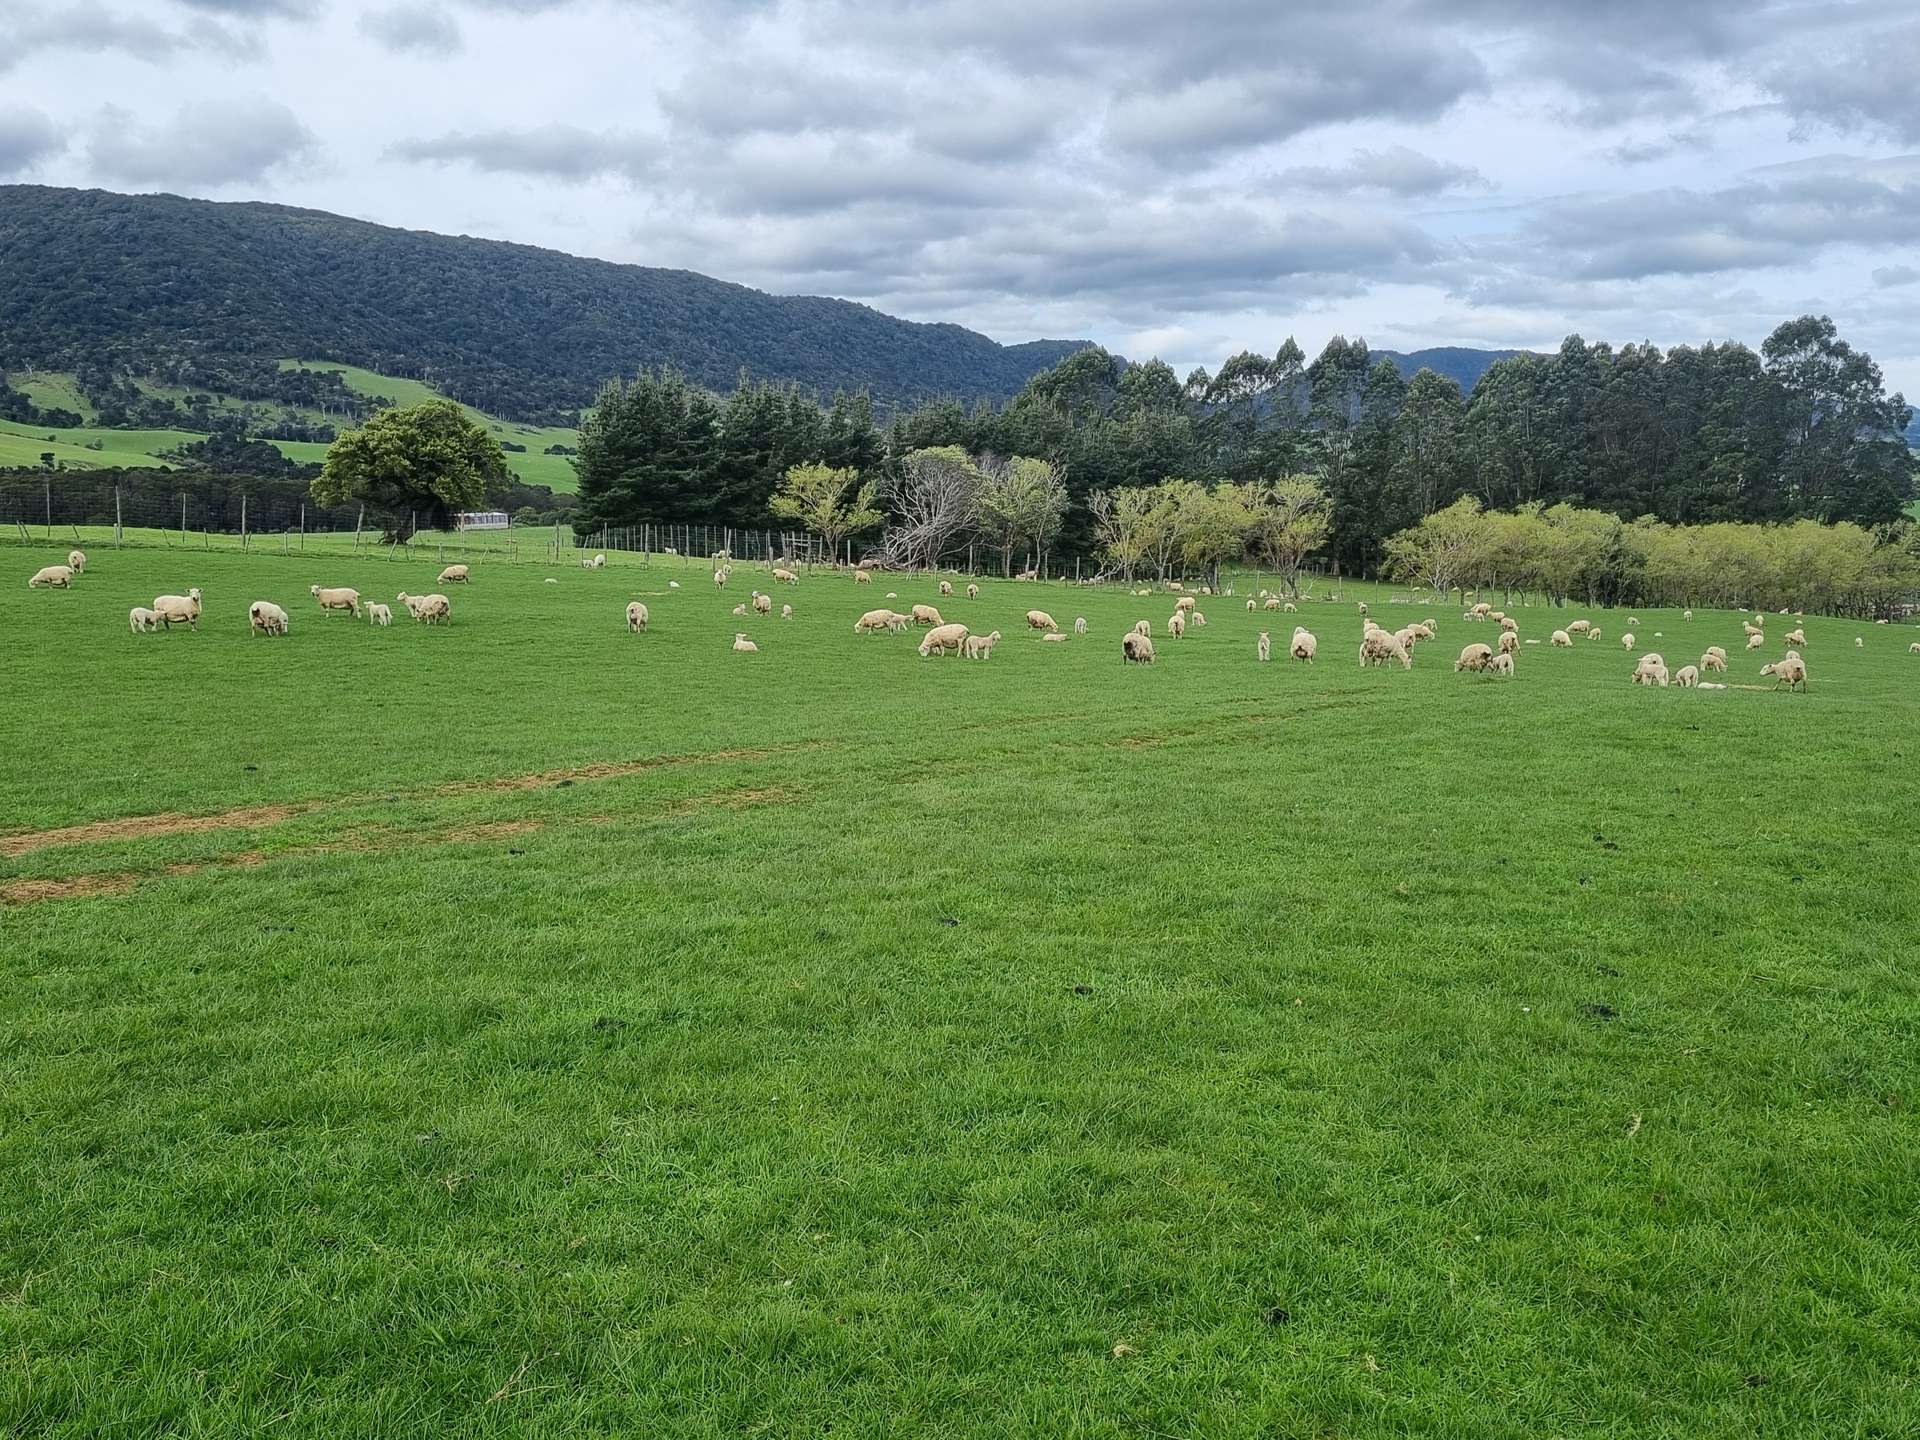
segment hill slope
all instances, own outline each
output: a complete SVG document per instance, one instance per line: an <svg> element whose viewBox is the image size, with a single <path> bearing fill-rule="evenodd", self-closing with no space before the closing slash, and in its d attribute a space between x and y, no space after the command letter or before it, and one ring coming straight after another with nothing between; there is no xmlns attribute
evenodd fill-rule
<svg viewBox="0 0 1920 1440"><path fill-rule="evenodd" d="M211 359L309 355L426 380L457 399L511 419L552 421L590 401L601 381L644 365L673 364L702 385L729 390L741 370L822 390L865 387L883 409L942 394L1003 398L1083 342L1037 341L1008 347L960 326L910 323L848 301L772 295L686 271L614 264L511 243L393 229L309 209L30 186L0 186L0 367L78 370L108 362L159 375Z"/></svg>
<svg viewBox="0 0 1920 1440"><path fill-rule="evenodd" d="M1410 378L1423 367L1458 381L1463 394L1470 394L1481 377L1496 362L1529 352L1518 350L1483 350L1460 347L1434 347L1408 353L1385 350L1373 351L1373 357L1391 359L1403 376Z"/></svg>

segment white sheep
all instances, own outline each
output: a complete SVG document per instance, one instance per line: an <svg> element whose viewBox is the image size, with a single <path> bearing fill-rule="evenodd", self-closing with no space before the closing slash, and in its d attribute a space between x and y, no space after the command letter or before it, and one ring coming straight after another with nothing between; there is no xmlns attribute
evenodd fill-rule
<svg viewBox="0 0 1920 1440"><path fill-rule="evenodd" d="M1487 673L1498 674L1510 679L1515 677L1515 661L1512 653L1500 653L1490 659L1485 668Z"/></svg>
<svg viewBox="0 0 1920 1440"><path fill-rule="evenodd" d="M1682 619L1690 621L1693 617L1693 613L1691 609L1683 610Z"/></svg>
<svg viewBox="0 0 1920 1440"><path fill-rule="evenodd" d="M1700 675L1699 669L1692 665L1687 665L1675 672L1672 678L1674 684L1681 688L1692 688L1697 685Z"/></svg>
<svg viewBox="0 0 1920 1440"><path fill-rule="evenodd" d="M1142 620L1135 623L1132 629L1132 633L1135 633L1143 637L1151 637L1151 626L1149 621Z"/></svg>
<svg viewBox="0 0 1920 1440"><path fill-rule="evenodd" d="M466 564L453 564L444 568L437 577L437 583L470 583L470 567Z"/></svg>
<svg viewBox="0 0 1920 1440"><path fill-rule="evenodd" d="M28 581L28 589L44 586L55 588L70 588L75 574L72 567L64 565L49 565L38 570Z"/></svg>
<svg viewBox="0 0 1920 1440"><path fill-rule="evenodd" d="M954 594L953 584L949 581L941 580L938 586L938 595L943 598L952 597Z"/></svg>
<svg viewBox="0 0 1920 1440"><path fill-rule="evenodd" d="M732 616L736 618L744 618L748 613L748 608L747 603L743 602L734 606L731 612Z"/></svg>
<svg viewBox="0 0 1920 1440"><path fill-rule="evenodd" d="M1642 623L1639 618L1630 616L1627 622L1630 627L1636 628Z"/></svg>
<svg viewBox="0 0 1920 1440"><path fill-rule="evenodd" d="M772 608L772 602L770 596L757 591L752 591L752 605L756 614L765 615L771 614Z"/></svg>
<svg viewBox="0 0 1920 1440"><path fill-rule="evenodd" d="M679 581L668 581L668 588L671 590L676 590L681 588ZM557 583L554 580L547 583Z"/></svg>
<svg viewBox="0 0 1920 1440"><path fill-rule="evenodd" d="M784 620L792 620L794 612L791 604L783 604L781 608L781 618Z"/></svg>
<svg viewBox="0 0 1920 1440"><path fill-rule="evenodd" d="M1168 619L1166 623L1166 633L1172 638L1183 638L1187 624L1185 612L1176 611Z"/></svg>
<svg viewBox="0 0 1920 1440"><path fill-rule="evenodd" d="M1030 610L1026 615L1026 623L1030 629L1038 631L1058 631L1059 627L1051 615L1046 612L1038 610Z"/></svg>
<svg viewBox="0 0 1920 1440"><path fill-rule="evenodd" d="M1745 647L1749 651L1759 648L1764 642L1764 634L1754 630L1748 636Z"/></svg>
<svg viewBox="0 0 1920 1440"><path fill-rule="evenodd" d="M1502 631L1509 632L1517 632L1518 629L1517 620L1510 616L1503 615L1500 619L1499 624Z"/></svg>
<svg viewBox="0 0 1920 1440"><path fill-rule="evenodd" d="M1281 603L1277 597L1269 597L1264 603L1263 609L1270 612L1278 612L1281 608Z"/></svg>
<svg viewBox="0 0 1920 1440"><path fill-rule="evenodd" d="M363 607L370 625L375 624L386 627L391 624L391 611L387 605L376 602L369 602Z"/></svg>
<svg viewBox="0 0 1920 1440"><path fill-rule="evenodd" d="M1492 606L1485 602L1479 602L1472 606L1466 613L1465 618L1476 620L1484 620L1491 614Z"/></svg>
<svg viewBox="0 0 1920 1440"><path fill-rule="evenodd" d="M1670 683L1668 671L1660 656L1650 653L1641 657L1631 676L1632 684L1665 687Z"/></svg>
<svg viewBox="0 0 1920 1440"><path fill-rule="evenodd" d="M724 567L713 571L713 583L717 589L722 589L726 586L729 576L728 572Z"/></svg>
<svg viewBox="0 0 1920 1440"><path fill-rule="evenodd" d="M1498 650L1501 655L1513 655L1520 646L1520 639L1516 632L1510 631L1504 631L1499 635Z"/></svg>
<svg viewBox="0 0 1920 1440"><path fill-rule="evenodd" d="M151 632L158 628L160 618L155 610L144 607L133 607L128 614L130 633L142 633Z"/></svg>
<svg viewBox="0 0 1920 1440"><path fill-rule="evenodd" d="M1591 623L1585 619L1579 619L1570 623L1566 628L1568 635L1585 635L1591 628Z"/></svg>
<svg viewBox="0 0 1920 1440"><path fill-rule="evenodd" d="M1789 646L1801 646L1806 644L1806 638L1803 631L1799 629L1794 629L1785 636L1784 643Z"/></svg>
<svg viewBox="0 0 1920 1440"><path fill-rule="evenodd" d="M970 583L966 588L966 595L970 600L979 598L979 587L977 583Z"/></svg>
<svg viewBox="0 0 1920 1440"><path fill-rule="evenodd" d="M1084 636L1087 632L1088 628L1088 622L1084 616L1075 617L1073 628L1076 635Z"/></svg>
<svg viewBox="0 0 1920 1440"><path fill-rule="evenodd" d="M1149 635L1130 630L1122 638L1123 663L1152 664L1155 659L1154 646Z"/></svg>
<svg viewBox="0 0 1920 1440"><path fill-rule="evenodd" d="M1713 655L1719 658L1722 662L1726 661L1728 657L1728 653L1725 648L1718 645L1709 645L1706 649L1705 653Z"/></svg>
<svg viewBox="0 0 1920 1440"><path fill-rule="evenodd" d="M1573 642L1567 630L1554 630L1549 643L1554 647L1564 648L1571 647Z"/></svg>
<svg viewBox="0 0 1920 1440"><path fill-rule="evenodd" d="M1920 654L1920 642L1915 642L1909 645L1909 654Z"/></svg>
<svg viewBox="0 0 1920 1440"><path fill-rule="evenodd" d="M933 655L958 654L969 634L968 627L958 623L945 623L928 630L917 650L923 658Z"/></svg>
<svg viewBox="0 0 1920 1440"><path fill-rule="evenodd" d="M356 620L360 614L360 596L358 591L349 587L325 587L315 584L310 587L310 593L316 600L323 613L332 610L347 610Z"/></svg>
<svg viewBox="0 0 1920 1440"><path fill-rule="evenodd" d="M1803 660L1796 657L1790 657L1762 666L1760 672L1763 677L1771 675L1776 678L1776 690L1783 682L1791 690L1797 687L1804 691L1807 683L1807 670Z"/></svg>
<svg viewBox="0 0 1920 1440"><path fill-rule="evenodd" d="M854 583L869 585L873 583L872 576L869 572L863 569L857 569L854 573Z"/></svg>
<svg viewBox="0 0 1920 1440"><path fill-rule="evenodd" d="M1370 665L1385 666L1396 659L1404 669L1411 669L1411 655L1395 636L1385 631L1376 629L1368 633L1363 640L1358 659L1363 668Z"/></svg>
<svg viewBox="0 0 1920 1440"><path fill-rule="evenodd" d="M1270 634L1266 631L1261 631L1258 636L1256 648L1258 662L1265 663L1270 660L1271 648Z"/></svg>
<svg viewBox="0 0 1920 1440"><path fill-rule="evenodd" d="M892 633L895 612L885 608L867 611L857 619L853 627L855 635L875 633L885 630Z"/></svg>
<svg viewBox="0 0 1920 1440"><path fill-rule="evenodd" d="M1192 595L1183 595L1176 602L1176 611L1191 611L1196 607L1197 601Z"/></svg>
<svg viewBox="0 0 1920 1440"><path fill-rule="evenodd" d="M736 632L732 646L733 652L744 652L757 653L759 646L743 632Z"/></svg>
<svg viewBox="0 0 1920 1440"><path fill-rule="evenodd" d="M250 605L248 614L250 634L256 633L270 636L289 634L289 617L283 608L271 601L257 600Z"/></svg>
<svg viewBox="0 0 1920 1440"><path fill-rule="evenodd" d="M964 638L962 648L963 658L984 660L989 658L993 647L1001 637L1001 632L995 630L984 636L969 634ZM1049 635L1047 638L1064 638Z"/></svg>
<svg viewBox="0 0 1920 1440"><path fill-rule="evenodd" d="M1591 629L1587 632L1587 637L1590 642L1598 642L1603 638L1603 634L1600 628L1596 627Z"/></svg>
<svg viewBox="0 0 1920 1440"><path fill-rule="evenodd" d="M777 583L784 583L790 585L797 586L799 578L798 573L783 567L776 567L771 572L773 580Z"/></svg>
<svg viewBox="0 0 1920 1440"><path fill-rule="evenodd" d="M1039 638L1043 643L1054 642L1065 643L1069 637L1063 633L1054 632L1041 634Z"/></svg>
<svg viewBox="0 0 1920 1440"><path fill-rule="evenodd" d="M1290 640L1289 654L1294 660L1312 664L1317 652L1317 638L1303 627L1296 627Z"/></svg>
<svg viewBox="0 0 1920 1440"><path fill-rule="evenodd" d="M1483 643L1472 643L1463 648L1456 661L1455 672L1485 670L1493 656L1493 648Z"/></svg>
<svg viewBox="0 0 1920 1440"><path fill-rule="evenodd" d="M626 607L626 622L629 633L640 633L648 630L649 614L646 604L636 600L629 603Z"/></svg>
<svg viewBox="0 0 1920 1440"><path fill-rule="evenodd" d="M410 595L406 592L400 592L396 597L399 602L406 606L412 618L417 622L429 624L450 622L450 602L446 596L436 593L422 596Z"/></svg>
<svg viewBox="0 0 1920 1440"><path fill-rule="evenodd" d="M1728 663L1724 654L1717 654L1710 650L1703 654L1699 663L1699 668L1702 672L1721 673L1726 673Z"/></svg>
<svg viewBox="0 0 1920 1440"><path fill-rule="evenodd" d="M1255 599L1250 597L1246 603L1246 610L1250 613L1256 612L1257 608L1257 603Z"/></svg>
<svg viewBox="0 0 1920 1440"><path fill-rule="evenodd" d="M938 609L930 605L916 604L912 606L911 617L914 624L918 626L937 627L945 623Z"/></svg>
<svg viewBox="0 0 1920 1440"><path fill-rule="evenodd" d="M1750 638L1762 634L1761 628L1751 623L1743 622L1743 631Z"/></svg>
<svg viewBox="0 0 1920 1440"><path fill-rule="evenodd" d="M1856 636L1855 642L1856 648L1864 648L1864 637Z"/></svg>
<svg viewBox="0 0 1920 1440"><path fill-rule="evenodd" d="M86 553L78 549L70 550L67 562L68 566L77 574L82 574L86 571L87 561Z"/></svg>
<svg viewBox="0 0 1920 1440"><path fill-rule="evenodd" d="M202 607L202 595L199 587L193 587L184 595L162 595L155 598L152 608L158 615L163 627L170 631L173 623L184 623L197 632L197 623Z"/></svg>
<svg viewBox="0 0 1920 1440"><path fill-rule="evenodd" d="M1623 649L1630 651L1634 648L1635 642L1635 635L1630 631L1623 634L1621 638L1621 642Z"/></svg>
<svg viewBox="0 0 1920 1440"><path fill-rule="evenodd" d="M1281 607L1282 611L1286 613L1297 613L1297 606L1293 601L1287 601Z"/></svg>

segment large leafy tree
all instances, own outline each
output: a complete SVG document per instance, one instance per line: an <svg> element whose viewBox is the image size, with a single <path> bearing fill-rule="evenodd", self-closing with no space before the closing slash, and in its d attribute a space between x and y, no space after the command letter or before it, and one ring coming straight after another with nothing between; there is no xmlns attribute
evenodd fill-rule
<svg viewBox="0 0 1920 1440"><path fill-rule="evenodd" d="M344 432L330 446L320 475L311 484L312 497L324 505L363 504L395 539L409 539L415 517L419 512L442 522L456 512L481 506L492 488L509 480L502 451L493 437L452 401L436 400L414 407L381 411L361 427Z"/></svg>
<svg viewBox="0 0 1920 1440"><path fill-rule="evenodd" d="M883 512L875 508L876 484L872 479L861 484L858 470L813 463L790 467L770 507L776 516L796 521L811 533L820 536L830 557L837 556L840 540L872 528L885 518Z"/></svg>

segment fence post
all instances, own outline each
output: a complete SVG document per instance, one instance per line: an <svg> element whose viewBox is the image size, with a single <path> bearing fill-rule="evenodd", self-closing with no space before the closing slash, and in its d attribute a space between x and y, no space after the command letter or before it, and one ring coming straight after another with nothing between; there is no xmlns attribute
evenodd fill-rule
<svg viewBox="0 0 1920 1440"><path fill-rule="evenodd" d="M43 481L44 491L47 539L51 539L51 481L49 477Z"/></svg>
<svg viewBox="0 0 1920 1440"><path fill-rule="evenodd" d="M122 514L121 509L121 487L116 483L115 492L115 504L116 508L115 531L116 548L120 548L123 542Z"/></svg>
<svg viewBox="0 0 1920 1440"><path fill-rule="evenodd" d="M241 545L243 550L248 547L247 512L247 497L244 491L242 497L241 528Z"/></svg>
<svg viewBox="0 0 1920 1440"><path fill-rule="evenodd" d="M183 489L180 496L181 502L181 541L183 548L187 542L187 496Z"/></svg>
<svg viewBox="0 0 1920 1440"><path fill-rule="evenodd" d="M354 537L354 548L356 555L360 544L361 531L364 514L364 505L361 505L357 513Z"/></svg>
<svg viewBox="0 0 1920 1440"><path fill-rule="evenodd" d="M300 518L299 522L300 542L300 550L304 553L304 526L305 504L303 500L300 507Z"/></svg>

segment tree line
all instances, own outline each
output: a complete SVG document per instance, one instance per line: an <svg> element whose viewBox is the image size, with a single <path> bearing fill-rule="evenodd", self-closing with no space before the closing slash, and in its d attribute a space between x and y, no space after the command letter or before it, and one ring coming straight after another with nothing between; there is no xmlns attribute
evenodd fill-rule
<svg viewBox="0 0 1920 1440"><path fill-rule="evenodd" d="M1914 494L1914 463L1903 436L1911 414L1868 355L1852 348L1824 316L1783 323L1756 352L1738 344L1609 347L1571 335L1554 355L1520 355L1494 363L1469 394L1431 369L1407 377L1360 340L1335 337L1311 363L1290 339L1272 357L1246 352L1182 378L1160 360L1131 365L1095 347L1074 353L1035 377L1005 405L938 400L896 415L883 430L863 395L840 393L824 409L798 388L743 382L724 400L665 368L606 386L581 431L579 528L680 520L756 527L767 522L788 470L813 463L873 481L883 503L880 531L905 499L927 498L908 478L911 457L934 450L1047 464L1064 490L1065 506L1041 547L1063 556L1112 555L1114 514L1159 504L1133 492L1178 484L1213 498L1219 513L1278 506L1276 487L1305 476L1325 496L1322 558L1340 572L1377 572L1389 561L1388 539L1466 496L1496 509L1571 503L1630 521L1646 516L1671 525L1813 521L1870 527L1897 522Z"/></svg>

